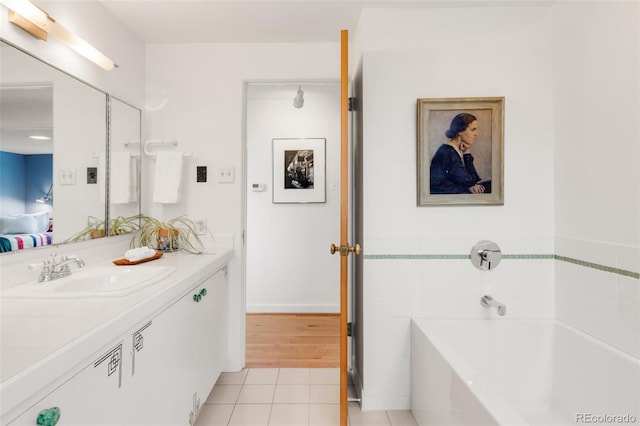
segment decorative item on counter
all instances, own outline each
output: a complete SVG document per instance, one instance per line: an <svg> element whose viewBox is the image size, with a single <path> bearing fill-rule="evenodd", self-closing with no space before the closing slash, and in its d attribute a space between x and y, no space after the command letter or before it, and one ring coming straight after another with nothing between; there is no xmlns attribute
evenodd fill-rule
<svg viewBox="0 0 640 426"><path fill-rule="evenodd" d="M155 250L145 246L146 247L142 247L126 250L124 258L131 262L142 260L153 256L156 254Z"/></svg>
<svg viewBox="0 0 640 426"><path fill-rule="evenodd" d="M125 252L125 257L120 259L114 260L113 261L114 264L120 266L129 266L150 261L155 260L163 256L163 252L157 252L154 250L147 247L142 248L134 249ZM134 250L139 250L141 249L149 250L151 254L150 256L141 258L137 260L128 260L133 259L138 256L131 256L131 252Z"/></svg>
<svg viewBox="0 0 640 426"><path fill-rule="evenodd" d="M161 221L155 218L147 216L142 216L143 225L137 230L132 239L131 243L131 247L148 246L160 251L168 252L180 250L193 254L201 254L205 248L196 230L197 227L195 222L183 215L166 221Z"/></svg>

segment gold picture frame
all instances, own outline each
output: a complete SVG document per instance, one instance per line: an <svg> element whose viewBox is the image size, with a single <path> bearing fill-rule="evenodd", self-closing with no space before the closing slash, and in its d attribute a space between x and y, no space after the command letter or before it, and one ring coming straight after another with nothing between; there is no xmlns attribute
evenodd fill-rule
<svg viewBox="0 0 640 426"><path fill-rule="evenodd" d="M417 206L488 205L504 205L504 97L484 97L480 98L417 98Z"/></svg>

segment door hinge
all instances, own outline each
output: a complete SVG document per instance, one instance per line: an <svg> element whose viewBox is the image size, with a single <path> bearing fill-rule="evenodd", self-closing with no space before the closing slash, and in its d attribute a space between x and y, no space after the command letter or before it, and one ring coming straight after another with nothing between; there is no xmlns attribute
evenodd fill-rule
<svg viewBox="0 0 640 426"><path fill-rule="evenodd" d="M351 322L348 322L347 325L347 336L350 337L352 336L353 327Z"/></svg>
<svg viewBox="0 0 640 426"><path fill-rule="evenodd" d="M349 97L348 100L348 111L353 111L357 110L357 98L353 97Z"/></svg>

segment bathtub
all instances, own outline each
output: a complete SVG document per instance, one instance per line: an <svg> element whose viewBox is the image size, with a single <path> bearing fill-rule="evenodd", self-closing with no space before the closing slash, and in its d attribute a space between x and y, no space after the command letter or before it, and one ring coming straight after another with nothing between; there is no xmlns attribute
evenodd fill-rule
<svg viewBox="0 0 640 426"><path fill-rule="evenodd" d="M556 320L445 320L413 319L411 327L411 409L419 425L525 425L640 424L640 361Z"/></svg>

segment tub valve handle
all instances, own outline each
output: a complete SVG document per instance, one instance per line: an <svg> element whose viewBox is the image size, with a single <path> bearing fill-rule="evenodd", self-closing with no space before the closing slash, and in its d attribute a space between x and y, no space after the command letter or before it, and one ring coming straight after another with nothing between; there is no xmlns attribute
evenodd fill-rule
<svg viewBox="0 0 640 426"><path fill-rule="evenodd" d="M502 257L500 248L494 242L483 240L473 246L469 256L472 263L475 267L481 270L490 271L497 267Z"/></svg>

